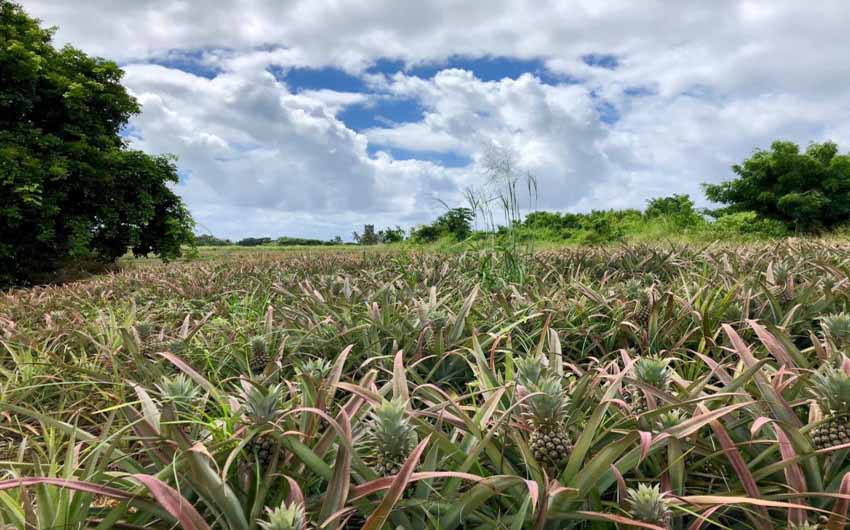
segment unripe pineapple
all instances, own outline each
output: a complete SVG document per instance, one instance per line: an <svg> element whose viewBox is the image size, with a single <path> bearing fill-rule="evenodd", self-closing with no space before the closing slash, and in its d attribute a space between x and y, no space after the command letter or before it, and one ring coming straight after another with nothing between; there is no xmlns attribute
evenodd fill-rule
<svg viewBox="0 0 850 530"><path fill-rule="evenodd" d="M683 415L684 415L681 409L674 409L660 413L655 422L655 426L657 431L661 432L679 425L684 420Z"/></svg>
<svg viewBox="0 0 850 530"><path fill-rule="evenodd" d="M628 496L627 501L630 506L630 514L632 518L638 521L655 525L667 528L670 526L671 514L665 494L660 492L659 486L657 484L651 487L640 482L637 489L628 489Z"/></svg>
<svg viewBox="0 0 850 530"><path fill-rule="evenodd" d="M793 279L793 275L791 270L791 266L787 263L780 263L773 267L773 273L774 281L771 287L773 294L780 297L783 302L789 302L794 298Z"/></svg>
<svg viewBox="0 0 850 530"><path fill-rule="evenodd" d="M426 329L426 337L425 344L427 351L434 352L445 344L444 335L449 323L449 317L447 313L438 309L432 309L427 314L427 320L423 321L423 325Z"/></svg>
<svg viewBox="0 0 850 530"><path fill-rule="evenodd" d="M269 346L267 340L262 336L257 336L252 338L250 342L249 367L252 374L256 375L260 374L264 371L270 360L269 351Z"/></svg>
<svg viewBox="0 0 850 530"><path fill-rule="evenodd" d="M811 387L811 392L818 401L823 412L827 415L827 419L810 433L815 449L821 449L850 443L850 426L847 421L850 414L850 375L830 364L825 364L814 376Z"/></svg>
<svg viewBox="0 0 850 530"><path fill-rule="evenodd" d="M632 318L634 322L643 327L648 325L651 308L650 299L640 280L634 279L627 281L624 287L627 300L632 306Z"/></svg>
<svg viewBox="0 0 850 530"><path fill-rule="evenodd" d="M671 359L662 358L656 355L652 355L639 358L633 367L635 379L646 385L665 391L669 390L672 370L669 366ZM648 411L648 402L644 391L636 385L626 385L623 390L624 397L631 407L633 414L640 415Z"/></svg>
<svg viewBox="0 0 850 530"><path fill-rule="evenodd" d="M542 358L517 359L517 380L521 386L520 393L526 395L535 394L524 401L522 406L523 416L531 428L529 444L535 459L550 472L557 473L568 461L571 448L571 443L566 428L566 409L568 402L561 380L556 374L548 373Z"/></svg>
<svg viewBox="0 0 850 530"><path fill-rule="evenodd" d="M566 401L561 387L556 379L546 379L537 389L545 394L532 397L529 401L527 419L533 430L529 437L529 444L536 460L553 472L559 471L568 461L571 448L571 443L565 428L563 418Z"/></svg>
<svg viewBox="0 0 850 530"><path fill-rule="evenodd" d="M279 507L272 509L266 507L266 517L267 521L259 521L258 524L265 530L305 530L307 523L305 510L302 504L293 503L289 505L282 503Z"/></svg>
<svg viewBox="0 0 850 530"><path fill-rule="evenodd" d="M372 411L372 416L367 433L366 444L369 462L376 473L380 476L390 476L398 474L406 459L416 446L418 442L418 436L406 413L406 402L398 399L390 401L384 401Z"/></svg>
<svg viewBox="0 0 850 530"><path fill-rule="evenodd" d="M251 384L245 384L241 397L245 412L245 419L255 432L253 436L245 448L250 454L254 454L261 469L265 470L271 463L273 459L280 449L280 444L272 432L263 432L263 430L272 428L274 424L282 415L283 385L278 384L268 387Z"/></svg>

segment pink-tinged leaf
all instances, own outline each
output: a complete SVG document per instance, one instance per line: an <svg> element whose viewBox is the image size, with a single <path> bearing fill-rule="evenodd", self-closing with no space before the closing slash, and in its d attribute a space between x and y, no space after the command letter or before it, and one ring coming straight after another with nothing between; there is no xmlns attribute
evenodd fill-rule
<svg viewBox="0 0 850 530"><path fill-rule="evenodd" d="M627 486L624 478L622 474L616 466L613 464L609 467L612 473L615 477L617 484L617 495L618 503L622 508L626 508L628 505L627 499L628 497Z"/></svg>
<svg viewBox="0 0 850 530"><path fill-rule="evenodd" d="M757 499L761 498L761 493L758 487L757 483L732 439L719 420L713 419L709 424L723 450L733 467L741 483L748 495ZM769 521L769 516L766 509L762 508L757 508L758 514L750 517L757 527L764 530L772 530ZM708 415L708 410L702 405L698 405L697 409Z"/></svg>
<svg viewBox="0 0 850 530"><path fill-rule="evenodd" d="M284 475L289 485L290 489L289 493L287 497L287 504L290 505L294 504L299 505L305 505L305 499L302 491L298 483L292 478L288 476Z"/></svg>
<svg viewBox="0 0 850 530"><path fill-rule="evenodd" d="M349 448L352 444L351 439L352 435L349 417L343 409L340 415L340 426L346 439L344 444L340 444L337 456L333 466L333 474L324 494L324 500L320 514L320 520L326 520L344 507L349 494L351 473L352 452Z"/></svg>
<svg viewBox="0 0 850 530"><path fill-rule="evenodd" d="M377 479L352 487L349 497L349 501L354 502L366 496L388 489L392 484L396 477L382 477ZM418 472L412 474L408 482L411 483L416 481L443 478L457 478L474 482L479 482L486 481L486 478L467 473L455 472ZM535 485L535 489L537 484L531 481ZM534 494L536 495L536 488Z"/></svg>
<svg viewBox="0 0 850 530"><path fill-rule="evenodd" d="M751 436L755 436L762 428L765 425L773 421L771 418L760 416L753 423L750 428L750 432Z"/></svg>
<svg viewBox="0 0 850 530"><path fill-rule="evenodd" d="M361 530L381 530L389 517L391 511L400 498L409 482L415 468L418 464L421 457L430 439L430 435L420 442L408 457L400 471L394 478L392 483L379 506L370 514Z"/></svg>
<svg viewBox="0 0 850 530"><path fill-rule="evenodd" d="M710 517L718 510L723 506L718 505L707 509L704 513L697 515L697 519L690 525L688 530L699 530L704 522L711 522Z"/></svg>
<svg viewBox="0 0 850 530"><path fill-rule="evenodd" d="M356 384L341 382L336 385L336 387L354 394L358 395L373 405L381 403L383 397L378 393Z"/></svg>
<svg viewBox="0 0 850 530"><path fill-rule="evenodd" d="M649 452L650 448L652 444L653 438L651 433L643 431L639 431L640 441L640 456L639 463L643 461L647 456Z"/></svg>
<svg viewBox="0 0 850 530"><path fill-rule="evenodd" d="M186 374L200 386L209 392L213 395L218 395L218 391L209 381L196 371L178 356L170 352L159 352L156 354L166 359Z"/></svg>
<svg viewBox="0 0 850 530"><path fill-rule="evenodd" d="M842 368L845 373L845 374L850 375L850 358L844 355L842 355Z"/></svg>
<svg viewBox="0 0 850 530"><path fill-rule="evenodd" d="M392 381L393 397L396 399L400 399L406 403L410 399L407 379L406 379L403 354L403 350L399 350L395 356L393 366L393 376Z"/></svg>
<svg viewBox="0 0 850 530"><path fill-rule="evenodd" d="M346 437L345 433L338 422L324 411L320 409L312 407L299 407L290 410L281 415L281 419L278 420L279 423L282 419L292 415L297 415L303 413L312 413L322 418L337 432L341 440L350 451L352 449L350 437Z"/></svg>
<svg viewBox="0 0 850 530"><path fill-rule="evenodd" d="M698 357L706 363L724 384L728 384L732 382L732 377L728 374L724 368L715 361L709 357L699 353L695 352Z"/></svg>
<svg viewBox="0 0 850 530"><path fill-rule="evenodd" d="M178 521L184 530L210 530L210 528L191 504L175 490L158 479L149 475L137 474L132 476L144 485L150 492L159 505Z"/></svg>
<svg viewBox="0 0 850 530"><path fill-rule="evenodd" d="M833 513L830 517L827 524L827 530L840 530L844 529L848 521L847 520L848 507L850 507L850 500L846 496L850 495L850 472L843 476L838 493L845 496L844 498L839 498L835 503L832 510Z"/></svg>
<svg viewBox="0 0 850 530"><path fill-rule="evenodd" d="M782 365L786 365L790 367L796 367L796 364L788 353L783 345L770 333L761 325L752 319L748 321L750 326L755 332L761 342L776 360Z"/></svg>
<svg viewBox="0 0 850 530"><path fill-rule="evenodd" d="M804 475L800 467L797 463L798 456L785 432L777 425L773 425L778 440L780 452L783 460L787 465L784 469L787 484L796 492L801 493L806 491L807 487ZM788 510L788 519L789 523L801 524L807 520L806 511L794 508ZM803 501L802 497L791 498L797 502Z"/></svg>
<svg viewBox="0 0 850 530"><path fill-rule="evenodd" d="M666 530L665 528L660 526L635 520L631 518L607 513L587 511L579 511L576 513L586 516L590 519L595 520L605 520L614 522L620 524L643 528L646 528L654 530Z"/></svg>
<svg viewBox="0 0 850 530"><path fill-rule="evenodd" d="M27 477L0 481L0 491L43 484L56 486L77 491L114 498L126 500L133 498L134 496L124 491L118 489L78 480L63 479L52 477Z"/></svg>
<svg viewBox="0 0 850 530"><path fill-rule="evenodd" d="M676 497L686 504L694 505L698 507L703 506L731 506L743 504L756 506L760 508L777 508L788 509L792 508L805 509L814 509L808 506L795 503L768 500L764 499L745 496L702 495L692 495L694 496ZM772 530L774 527L767 527ZM817 511L824 512L824 510L818 510Z"/></svg>
<svg viewBox="0 0 850 530"><path fill-rule="evenodd" d="M322 530L329 528L346 528L345 525L350 518L357 510L353 507L346 507L330 515L319 527Z"/></svg>

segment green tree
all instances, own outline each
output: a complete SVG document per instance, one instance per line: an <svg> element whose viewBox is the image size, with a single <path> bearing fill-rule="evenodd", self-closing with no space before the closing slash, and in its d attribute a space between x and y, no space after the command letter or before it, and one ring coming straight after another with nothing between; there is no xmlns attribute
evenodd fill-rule
<svg viewBox="0 0 850 530"><path fill-rule="evenodd" d="M690 227L699 224L704 221L694 207L694 203L687 194L676 194L671 196L654 198L649 200L644 215L648 218L652 219L663 218L668 221L679 227Z"/></svg>
<svg viewBox="0 0 850 530"><path fill-rule="evenodd" d="M130 249L137 255L155 253L166 259L179 256L181 243L191 240L193 224L186 208L168 184L179 181L172 157L152 156L129 148L120 133L140 107L120 83L124 72L113 62L90 57L69 45L57 50L52 44L53 30L43 29L16 4L0 0L0 179L0 283L21 283L61 267L68 259L82 257L112 261Z"/></svg>
<svg viewBox="0 0 850 530"><path fill-rule="evenodd" d="M739 178L719 184L705 184L706 195L710 200L727 205L720 213L751 211L764 218L781 221L791 229L803 231L814 231L831 228L850 221L850 155L839 155L837 146L834 142L813 143L803 152L792 142L778 141L773 143L770 150L758 150L748 159L732 168Z"/></svg>
<svg viewBox="0 0 850 530"><path fill-rule="evenodd" d="M472 232L472 222L474 215L471 209L463 207L459 207L450 209L445 213L439 217L431 225L424 225L414 229L411 232L411 237L414 241L421 242L432 242L444 236L450 236L458 241L462 241L468 238Z"/></svg>

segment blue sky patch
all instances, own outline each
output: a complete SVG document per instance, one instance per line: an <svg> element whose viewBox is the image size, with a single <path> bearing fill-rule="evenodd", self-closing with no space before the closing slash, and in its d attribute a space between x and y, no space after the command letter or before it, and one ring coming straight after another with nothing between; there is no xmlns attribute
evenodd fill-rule
<svg viewBox="0 0 850 530"><path fill-rule="evenodd" d="M350 128L359 132L371 128L388 127L401 123L418 122L424 118L424 109L420 103L413 99L403 99L388 97L377 97L368 102L351 105L342 110L337 116Z"/></svg>
<svg viewBox="0 0 850 530"><path fill-rule="evenodd" d="M631 87L628 87L623 90L623 94L627 96L634 97L657 95L657 91L655 88L647 86L635 86Z"/></svg>
<svg viewBox="0 0 850 530"><path fill-rule="evenodd" d="M547 69L543 60L539 58L531 59L522 59L500 56L492 56L472 57L455 55L445 61L417 64L406 68L403 61L384 58L376 62L367 72L372 73L382 73L390 75L402 70L408 75L429 79L435 76L440 70L455 68L473 72L477 78L483 81L498 81L505 78L516 79L525 73L530 73L538 77L546 84L556 84L566 82L576 82L576 80L568 76L552 73Z"/></svg>
<svg viewBox="0 0 850 530"><path fill-rule="evenodd" d="M396 160L410 160L429 161L442 166L455 168L468 166L473 161L468 156L452 152L416 151L406 149L369 143L368 150L369 155L374 157L378 151L383 151L389 154Z"/></svg>
<svg viewBox="0 0 850 530"><path fill-rule="evenodd" d="M208 79L213 79L222 71L214 66L204 63L204 50L170 50L165 56L152 58L144 62L159 65L167 68L176 69L201 77Z"/></svg>
<svg viewBox="0 0 850 530"><path fill-rule="evenodd" d="M270 69L278 80L285 82L292 92L307 90L329 89L341 92L367 92L368 88L362 79L352 75L340 69L331 67L315 68L296 67L288 69L276 68Z"/></svg>
<svg viewBox="0 0 850 530"><path fill-rule="evenodd" d="M613 70L619 66L619 60L614 54L606 54L592 53L582 56L582 60L586 65Z"/></svg>

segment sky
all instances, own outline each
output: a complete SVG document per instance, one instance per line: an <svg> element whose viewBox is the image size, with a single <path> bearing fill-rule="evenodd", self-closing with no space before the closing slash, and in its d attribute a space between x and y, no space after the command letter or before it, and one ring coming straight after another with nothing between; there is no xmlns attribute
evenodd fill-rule
<svg viewBox="0 0 850 530"><path fill-rule="evenodd" d="M844 0L687 1L615 0L417 0L21 0L26 11L58 29L55 40L119 62L126 73L123 82L143 107L124 132L133 146L151 153L177 154L181 182L175 187L198 223L198 232L224 237L287 236L348 239L365 224L409 227L432 220L448 206L464 206L464 190L481 189L487 178L484 161L488 152L512 153L518 173L535 176L538 192L533 208L574 212L644 206L649 198L684 192L705 206L700 184L733 178L730 166L779 138L806 144L829 139L850 150L850 5Z"/></svg>

